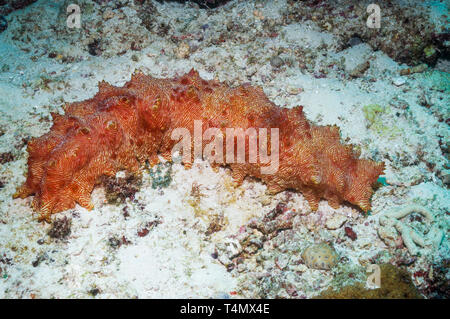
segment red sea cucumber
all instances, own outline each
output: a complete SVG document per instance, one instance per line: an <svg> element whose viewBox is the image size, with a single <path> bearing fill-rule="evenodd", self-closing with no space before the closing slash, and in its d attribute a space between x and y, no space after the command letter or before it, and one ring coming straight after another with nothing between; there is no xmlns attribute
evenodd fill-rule
<svg viewBox="0 0 450 319"><path fill-rule="evenodd" d="M262 174L259 169L267 165L260 162L228 163L237 186L248 176L254 176L267 184L269 192L274 193L289 189L301 191L313 210L317 209L320 198L327 199L333 208L345 201L355 204L365 211L370 210L370 198L373 192L372 186L384 169L384 164L358 158L359 154L349 145L341 145L339 129L335 126L316 126L307 121L300 106L291 109L279 107L269 101L261 88L247 85L231 88L222 83L203 80L196 71L192 70L187 74L171 79L157 79L137 72L123 87L115 87L104 82L99 83L99 92L91 99L66 105L64 115L52 113L54 123L49 132L38 138L33 138L28 144L28 174L25 182L13 196L23 198L35 194L32 207L40 213L40 220L49 220L50 215L74 207L76 203L88 209L94 208L90 198L93 189L103 175L112 176L122 169L138 174L141 166L147 161L152 165L158 163L158 153L170 161L172 149L178 142L170 137L176 128L186 128L190 133L194 133L194 121L202 121L202 133L208 128L217 128L226 136L226 128L279 128L279 168L274 174ZM185 166L190 167L192 163L184 161ZM213 168L223 164L212 163ZM246 148L246 160L250 154ZM244 136L249 144L249 137ZM204 147L207 141L202 141Z"/></svg>

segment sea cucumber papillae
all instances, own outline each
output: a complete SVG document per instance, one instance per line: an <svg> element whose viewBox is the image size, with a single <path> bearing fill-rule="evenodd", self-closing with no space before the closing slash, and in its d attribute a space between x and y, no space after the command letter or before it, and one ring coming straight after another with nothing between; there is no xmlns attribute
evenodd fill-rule
<svg viewBox="0 0 450 319"><path fill-rule="evenodd" d="M355 204L365 211L370 210L370 198L373 192L372 187L383 170L384 164L359 158L351 146L341 144L339 130L336 126L317 126L309 123L303 113L301 106L290 109L278 107L267 99L261 88L244 85L234 88L218 82L202 80L196 71L192 70L188 74L171 79L158 79L139 73L134 74L131 80L122 87L114 87L102 81L99 85L99 92L91 99L66 105L64 115L52 113L54 122L50 131L41 137L32 139L28 144L28 173L26 181L13 196L23 198L34 194L33 206L40 214L40 219L49 220L50 215L74 207L76 203L88 209L93 207L90 200L92 190L102 175L112 176L124 169L138 175L141 165L148 161L152 166L158 162L158 154L171 160L173 147L180 141L172 139L172 133L177 128L184 128L194 134L194 121L201 121L203 133L209 128L218 128L226 139L226 128L267 128L270 142L270 128L279 128L279 169L272 174L261 174L262 162L228 163L236 184L240 184L246 176L256 177L266 183L270 192L274 193L289 189L301 191L313 210L317 210L319 200L325 197L333 208L345 201ZM203 140L203 147L210 142ZM248 147L245 159L249 158ZM215 167L221 163L211 163Z"/></svg>

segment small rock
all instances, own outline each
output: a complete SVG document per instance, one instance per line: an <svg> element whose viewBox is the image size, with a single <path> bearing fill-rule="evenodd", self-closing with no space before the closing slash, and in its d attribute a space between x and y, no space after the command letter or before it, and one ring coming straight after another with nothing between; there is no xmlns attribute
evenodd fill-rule
<svg viewBox="0 0 450 319"><path fill-rule="evenodd" d="M122 244L121 240L115 237L110 237L108 240L108 242L109 246L113 248L117 248L121 246Z"/></svg>
<svg viewBox="0 0 450 319"><path fill-rule="evenodd" d="M326 224L326 228L330 230L334 230L339 228L347 221L347 217L343 215L337 214L336 214L331 217L332 218L327 219Z"/></svg>
<svg viewBox="0 0 450 319"><path fill-rule="evenodd" d="M187 43L183 42L177 47L175 51L175 55L180 59L184 59L188 57L189 57L190 53L190 47Z"/></svg>
<svg viewBox="0 0 450 319"><path fill-rule="evenodd" d="M257 19L264 20L265 17L262 15L261 11L257 10L255 10L254 9L253 14Z"/></svg>
<svg viewBox="0 0 450 319"><path fill-rule="evenodd" d="M218 257L218 261L222 264L226 266L230 265L231 263L232 265L232 261L227 257L229 256L223 255L219 255Z"/></svg>
<svg viewBox="0 0 450 319"><path fill-rule="evenodd" d="M370 66L370 64L369 60L358 65L350 72L350 76L355 78L362 77L367 70Z"/></svg>
<svg viewBox="0 0 450 319"><path fill-rule="evenodd" d="M357 239L357 235L353 230L351 227L345 227L345 234L353 241Z"/></svg>
<svg viewBox="0 0 450 319"><path fill-rule="evenodd" d="M283 254L280 254L276 261L276 265L281 269L285 269L288 265L289 261L289 257L287 255Z"/></svg>
<svg viewBox="0 0 450 319"><path fill-rule="evenodd" d="M421 64L416 66L400 70L400 75L407 75L415 73L421 73L425 71L428 67L427 64Z"/></svg>
<svg viewBox="0 0 450 319"><path fill-rule="evenodd" d="M330 22L326 22L323 24L323 28L327 30L327 31L331 31L333 28L332 24L328 23Z"/></svg>
<svg viewBox="0 0 450 319"><path fill-rule="evenodd" d="M302 88L294 87L288 87L287 92L292 95L296 95L302 93L303 91L303 89Z"/></svg>
<svg viewBox="0 0 450 319"><path fill-rule="evenodd" d="M97 295L101 292L100 291L98 288L94 288L90 290L89 289L88 294L89 294L95 297Z"/></svg>
<svg viewBox="0 0 450 319"><path fill-rule="evenodd" d="M218 261L227 266L228 265L232 263L232 259L237 256L241 253L243 249L239 242L239 241L236 240L231 238L229 238L222 242L217 244L216 246L216 250L218 254Z"/></svg>
<svg viewBox="0 0 450 319"><path fill-rule="evenodd" d="M295 265L289 268L293 271L302 273L308 270L308 267L307 266L303 264L298 264L300 265Z"/></svg>
<svg viewBox="0 0 450 319"><path fill-rule="evenodd" d="M237 269L237 272L241 273L246 270L246 268L245 264L241 263L242 264L238 264L236 271Z"/></svg>
<svg viewBox="0 0 450 319"><path fill-rule="evenodd" d="M40 253L32 263L32 266L35 267L39 266L40 265L42 261L44 261L48 259L48 257L47 253L42 253L41 255Z"/></svg>
<svg viewBox="0 0 450 319"><path fill-rule="evenodd" d="M149 230L148 228L144 228L140 230L137 233L138 236L141 237L145 237L147 234L148 236Z"/></svg>
<svg viewBox="0 0 450 319"><path fill-rule="evenodd" d="M392 83L397 86L401 86L405 84L406 82L406 80L405 79L401 77L396 77L398 78L393 79Z"/></svg>
<svg viewBox="0 0 450 319"><path fill-rule="evenodd" d="M351 47L358 45L364 42L359 38L360 37L355 36L351 38L350 38L348 42L348 45Z"/></svg>
<svg viewBox="0 0 450 319"><path fill-rule="evenodd" d="M270 204L271 202L271 198L269 196L265 195L263 195L262 197L261 195L260 202L263 206L266 206Z"/></svg>
<svg viewBox="0 0 450 319"><path fill-rule="evenodd" d="M378 235L379 237L387 246L392 247L396 247L396 244L399 240L400 236L394 227L389 225L385 225L387 226L379 226L377 230Z"/></svg>
<svg viewBox="0 0 450 319"><path fill-rule="evenodd" d="M103 18L105 21L110 19L114 17L115 14L114 13L111 8L107 8L103 14Z"/></svg>
<svg viewBox="0 0 450 319"><path fill-rule="evenodd" d="M277 68L282 67L280 66L284 65L284 60L277 56L270 58L270 63L272 67Z"/></svg>
<svg viewBox="0 0 450 319"><path fill-rule="evenodd" d="M94 56L98 56L102 54L102 52L100 40L96 39L93 40L93 41L88 44L88 50L89 54L93 55Z"/></svg>

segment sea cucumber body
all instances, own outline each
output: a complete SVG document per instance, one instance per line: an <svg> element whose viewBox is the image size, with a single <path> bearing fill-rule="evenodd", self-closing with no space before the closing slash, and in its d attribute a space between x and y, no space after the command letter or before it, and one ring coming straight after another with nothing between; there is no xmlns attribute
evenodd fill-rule
<svg viewBox="0 0 450 319"><path fill-rule="evenodd" d="M339 130L336 126L316 126L308 122L299 106L291 109L278 107L268 100L261 88L247 85L231 88L219 82L202 80L196 71L192 70L187 74L173 79L156 79L138 72L122 87L114 87L102 81L99 85L99 92L91 99L66 105L64 115L52 114L54 122L49 132L41 137L32 139L28 145L28 173L26 181L14 196L23 198L34 194L33 206L40 214L41 219L49 220L50 215L74 207L76 203L89 209L93 207L90 200L92 190L102 175L112 176L120 170L124 169L137 174L146 160L152 165L158 162L158 153L170 161L172 149L179 141L172 139L173 130L184 127L194 136L194 121L201 121L203 133L209 128L218 128L226 139L226 128L267 128L270 142L270 128L279 128L279 169L273 174L263 174L260 169L267 164L249 162L249 150L246 146L246 163L229 163L236 184L240 184L246 176L254 176L267 184L269 192L274 193L289 189L294 189L302 192L313 210L317 209L319 200L325 197L334 208L346 201L356 205L365 211L370 210L370 198L373 192L372 186L383 171L384 165L370 160L360 159L350 145L341 145ZM203 139L203 150L210 141ZM194 140L192 140L192 152L194 152ZM222 164L212 162L213 167ZM223 154L227 154L224 143ZM192 163L186 162L188 168Z"/></svg>

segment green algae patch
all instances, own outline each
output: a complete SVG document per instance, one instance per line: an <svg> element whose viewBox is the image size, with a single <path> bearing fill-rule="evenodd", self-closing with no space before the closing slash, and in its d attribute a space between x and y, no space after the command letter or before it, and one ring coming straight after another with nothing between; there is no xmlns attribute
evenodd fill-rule
<svg viewBox="0 0 450 319"><path fill-rule="evenodd" d="M382 106L378 104L370 104L363 107L363 112L367 123L367 127L382 137L386 137L390 139L395 137L401 134L401 130L396 126L388 123L388 118L393 116L390 114L392 111L390 107Z"/></svg>

